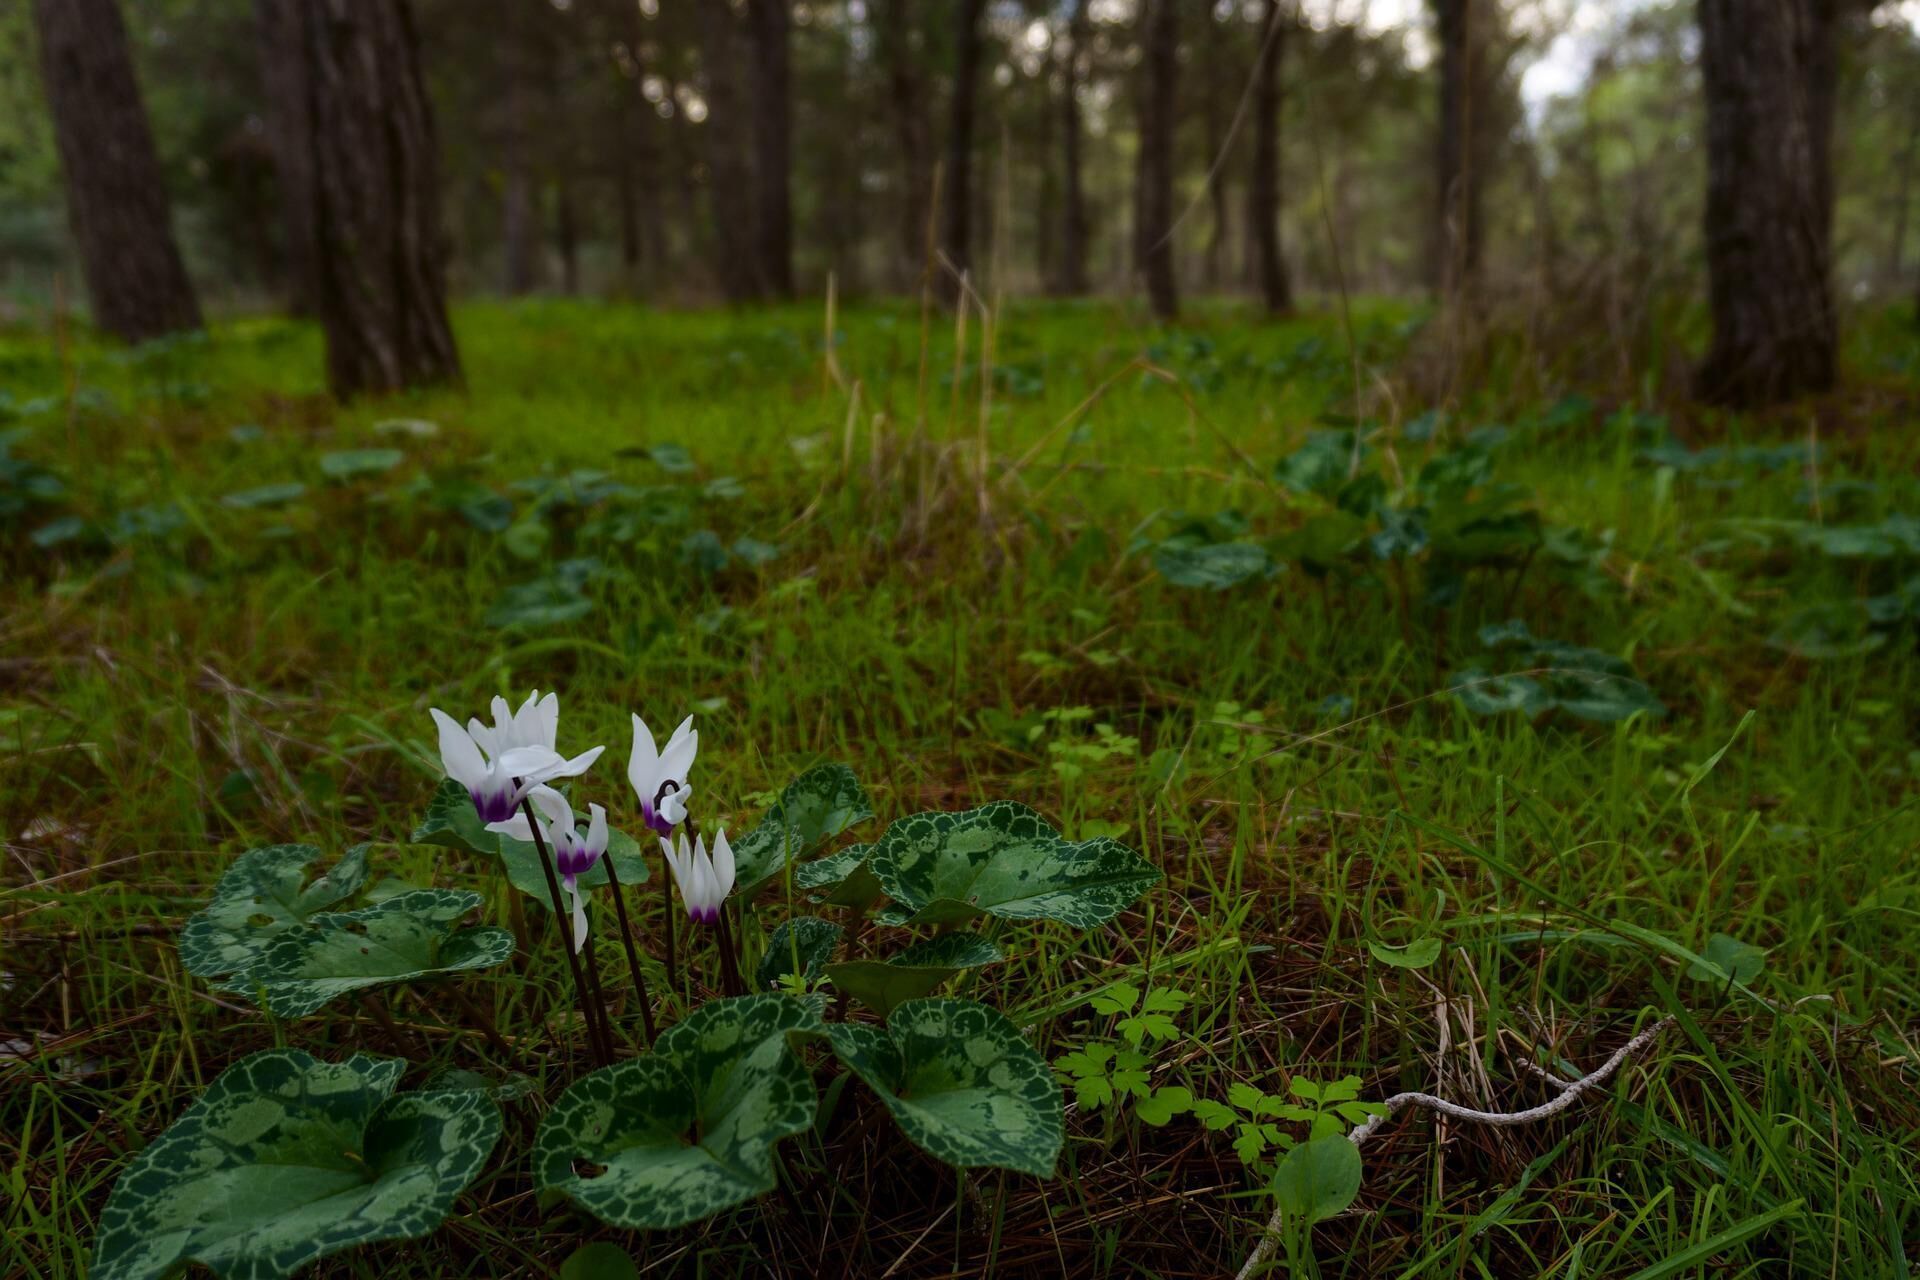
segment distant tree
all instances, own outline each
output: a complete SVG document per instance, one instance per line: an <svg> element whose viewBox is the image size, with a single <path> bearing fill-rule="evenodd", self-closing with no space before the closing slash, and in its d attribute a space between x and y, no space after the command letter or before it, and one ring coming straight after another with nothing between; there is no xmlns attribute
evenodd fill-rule
<svg viewBox="0 0 1920 1280"><path fill-rule="evenodd" d="M1139 116L1140 139L1136 173L1136 262L1145 277L1151 306L1156 316L1166 321L1177 316L1178 302L1174 268L1173 227L1173 178L1178 39L1177 7L1181 0L1143 0L1141 22L1144 71Z"/></svg>
<svg viewBox="0 0 1920 1280"><path fill-rule="evenodd" d="M174 237L163 176L134 71L125 28L115 0L33 0L42 73L66 186L68 219L78 249L95 324L118 337L133 343L201 326L200 310Z"/></svg>
<svg viewBox="0 0 1920 1280"><path fill-rule="evenodd" d="M901 196L898 228L901 283L917 278L923 267L929 232L929 133L924 72L914 48L914 0L881 0L878 37L887 77L889 110L899 151Z"/></svg>
<svg viewBox="0 0 1920 1280"><path fill-rule="evenodd" d="M755 210L752 165L742 132L747 107L741 92L744 81L738 24L731 5L723 0L700 0L703 92L707 113L703 126L709 201L714 234L715 272L724 296L731 302L749 301L761 295L759 260L755 248Z"/></svg>
<svg viewBox="0 0 1920 1280"><path fill-rule="evenodd" d="M1830 283L1831 176L1829 155L1834 96L1836 0L1699 0L1700 62L1706 103L1708 171L1705 232L1714 335L1695 390L1709 401L1740 406L1761 405L1828 388L1835 382L1838 336Z"/></svg>
<svg viewBox="0 0 1920 1280"><path fill-rule="evenodd" d="M790 183L791 129L790 51L791 0L748 0L747 11L753 59L753 90L754 188L753 204L755 257L761 292L784 299L793 295Z"/></svg>
<svg viewBox="0 0 1920 1280"><path fill-rule="evenodd" d="M255 0L262 102L267 105L264 117L278 187L285 262L285 286L289 311L298 317L315 314L315 239L308 98L297 8L291 0Z"/></svg>
<svg viewBox="0 0 1920 1280"><path fill-rule="evenodd" d="M1478 278L1482 248L1485 172L1488 167L1491 101L1487 59L1493 0L1433 0L1439 49L1438 119L1435 150L1436 207L1431 268L1435 293L1445 300L1469 289Z"/></svg>
<svg viewBox="0 0 1920 1280"><path fill-rule="evenodd" d="M284 0L298 18L281 28L297 41L309 106L309 161L315 300L326 335L329 385L340 398L460 379L460 364L446 309L435 136L409 0Z"/></svg>
<svg viewBox="0 0 1920 1280"><path fill-rule="evenodd" d="M1073 297L1088 291L1087 267L1088 218L1085 203L1083 165L1083 125L1079 94L1089 72L1092 34L1088 0L1075 0L1068 28L1068 50L1062 62L1062 89L1059 106L1060 116L1062 183L1061 232L1055 292Z"/></svg>
<svg viewBox="0 0 1920 1280"><path fill-rule="evenodd" d="M986 0L956 0L954 83L951 96L945 170L942 177L944 217L941 241L944 253L956 271L965 272L970 267L973 139L980 67L983 57L981 22ZM957 282L948 281L942 285L946 296L957 296Z"/></svg>
<svg viewBox="0 0 1920 1280"><path fill-rule="evenodd" d="M1286 20L1280 0L1264 0L1260 53L1256 62L1253 92L1254 134L1251 178L1248 193L1248 211L1257 280L1262 299L1269 314L1284 314L1293 308L1291 283L1282 249L1279 224L1280 196L1279 142L1281 102L1280 79L1284 58Z"/></svg>

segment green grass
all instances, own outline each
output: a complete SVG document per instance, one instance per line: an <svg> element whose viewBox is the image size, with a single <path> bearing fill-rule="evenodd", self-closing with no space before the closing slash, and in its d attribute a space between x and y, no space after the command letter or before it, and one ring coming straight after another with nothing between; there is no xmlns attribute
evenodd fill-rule
<svg viewBox="0 0 1920 1280"><path fill-rule="evenodd" d="M1909 342L1890 320L1866 325L1853 353L1859 396L1809 419L1685 421L1697 440L1747 444L1820 439L1817 510L1802 467L1665 472L1637 456L1649 427L1607 405L1566 424L1489 386L1453 409L1449 431L1505 422L1498 478L1527 486L1545 524L1585 533L1588 556L1475 574L1457 606L1432 608L1395 576L1321 583L1298 568L1217 594L1170 585L1146 553L1178 513L1240 512L1256 535L1285 533L1321 508L1270 478L1322 415L1354 412L1354 368L1335 313L1269 326L1225 306L1159 335L1108 305L1020 305L996 334L994 391L982 409L977 326L956 363L952 320L879 304L842 314L829 369L818 309L686 314L546 301L460 309L469 389L336 410L322 395L318 334L274 319L229 323L208 341L134 359L32 330L0 336L0 387L24 430L13 449L67 478L65 503L2 523L0 939L0 1151L6 1276L82 1276L94 1218L119 1169L231 1060L269 1044L391 1052L388 1032L349 1003L289 1026L215 997L179 969L172 935L236 852L271 841L375 842L382 872L502 895L472 860L403 843L436 780L427 706L478 711L494 693L558 688L566 745L610 743L589 790L623 815L627 711L669 724L699 705L703 818L738 829L783 782L815 760L846 760L887 818L1003 797L1033 803L1070 833L1119 827L1169 878L1109 930L1008 929L1013 956L968 991L1032 1024L1049 1058L1109 1029L1077 997L1143 967L1196 995L1153 1077L1205 1096L1358 1073L1370 1099L1413 1088L1504 1111L1551 1096L1516 1060L1584 1072L1656 1017L1679 1025L1605 1088L1548 1123L1491 1130L1404 1112L1367 1146L1361 1199L1312 1238L1321 1276L1908 1276L1920 1241L1920 962L1915 649L1911 622L1875 651L1813 661L1767 642L1801 605L1888 593L1913 560L1828 557L1760 536L1768 519L1863 523L1916 508ZM878 1104L851 1089L831 1126L788 1147L784 1192L693 1229L632 1238L536 1203L525 1169L536 1109L514 1106L501 1153L438 1235L328 1259L325 1276L548 1274L581 1239L614 1238L660 1273L1220 1275L1241 1265L1268 1210L1225 1134L1073 1110L1058 1180L946 1173L862 1117ZM1512 615L1543 635L1628 658L1671 711L1615 725L1472 715L1445 691L1448 673L1480 659L1476 629ZM567 991L562 959L544 946L466 984L525 1051L513 1063L416 995L393 997L419 1063L527 1071L550 1100L586 1059L552 1052L539 1023ZM591 470L661 492L687 519L611 532L587 509L507 534L478 530L454 508L482 485L528 509L517 482ZM1396 370L1414 315L1377 302L1358 308L1363 408L1406 476L1432 451ZM581 555L601 560L584 615L548 628L489 626L502 591ZM1689 980L1683 958L1720 931L1769 948L1765 972L1742 991ZM774 559L701 572L684 543L698 529L778 546ZM331 483L317 458L370 446L404 451L396 469ZM1417 974L1381 964L1368 947L1435 934L1446 951ZM283 509L234 509L222 495L297 480L307 492ZM107 532L42 550L29 532L69 512ZM665 471L644 449L681 444L697 471ZM657 955L658 885L634 897ZM427 438L376 430L394 417L438 424ZM608 985L627 989L618 948L600 949Z"/></svg>

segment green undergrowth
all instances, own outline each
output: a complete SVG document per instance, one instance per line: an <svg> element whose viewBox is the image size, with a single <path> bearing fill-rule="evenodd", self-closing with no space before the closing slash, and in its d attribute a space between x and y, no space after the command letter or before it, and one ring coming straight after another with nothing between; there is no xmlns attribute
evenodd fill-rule
<svg viewBox="0 0 1920 1280"><path fill-rule="evenodd" d="M1916 1161L1920 546L1910 337L1870 320L1853 353L1856 398L1756 420L1565 396L1517 403L1493 385L1443 407L1388 393L1422 317L1384 302L1316 314L1272 325L1217 306L1175 331L1145 331L1108 304L1021 304L984 340L904 303L818 308L677 314L545 300L457 312L468 387L337 409L321 395L320 341L311 326L260 318L132 354L29 330L0 334L0 720L5 867L0 873L0 1148L6 1275L79 1277L113 1180L227 1066L258 1049L431 1057L395 1096L432 1086L432 1070L505 1071L491 1044L415 996L395 997L392 1028L351 1005L280 1022L181 969L174 936L241 850L304 842L335 856L368 840L370 880L474 891L496 923L506 890L462 851L405 843L439 776L426 709L561 688L572 741L624 743L629 708L658 723L698 716L706 821L741 828L807 766L844 760L890 816L1020 797L1074 841L1111 837L1147 855L1167 880L1101 931L1025 926L955 989L1004 1012L1054 1065L1068 1104L1058 1178L943 1172L894 1137L867 1085L786 1149L778 1193L702 1225L635 1235L538 1202L526 1172L539 1110L508 1102L502 1147L434 1238L329 1257L315 1275L548 1274L584 1240L605 1239L670 1271L929 1274L1234 1271L1273 1205L1263 1189L1319 1104L1357 1106L1411 1088L1506 1112L1552 1097L1534 1070L1578 1075L1661 1016L1678 1023L1608 1086L1545 1123L1493 1130L1402 1111L1367 1142L1360 1194L1275 1265L1328 1276L1908 1275L1920 1243ZM548 1106L586 1066L575 1027L551 1024L566 966L543 947L476 992ZM658 955L659 870L632 902ZM607 985L627 987L618 947L601 947Z"/></svg>

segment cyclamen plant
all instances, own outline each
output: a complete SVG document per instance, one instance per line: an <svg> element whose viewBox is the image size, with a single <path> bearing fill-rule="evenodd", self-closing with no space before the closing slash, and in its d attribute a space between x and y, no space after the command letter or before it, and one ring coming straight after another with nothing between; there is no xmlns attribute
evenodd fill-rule
<svg viewBox="0 0 1920 1280"><path fill-rule="evenodd" d="M1010 801L899 818L870 843L827 847L875 813L846 765L816 765L785 788L758 826L737 837L701 831L692 803L698 735L689 716L660 749L643 719L632 716L631 814L661 848L663 894L676 894L689 922L683 958L668 897L659 959L627 910L626 893L650 879L636 842L614 828L608 807L562 791L581 784L604 749L561 754L558 697L535 693L516 711L496 697L490 725L432 710L445 775L411 841L464 851L503 873L517 931L519 894L551 909L596 1068L570 1081L540 1119L531 1154L537 1191L624 1229L671 1229L732 1208L774 1189L774 1144L816 1129L818 1074L836 1062L867 1085L914 1145L947 1164L1051 1176L1065 1133L1061 1087L1020 1028L986 1003L938 995L942 986L1002 961L1001 930L1049 921L1084 930L1108 924L1161 878L1150 863L1108 837L1069 842L1034 810ZM226 1275L280 1276L353 1244L430 1232L488 1163L504 1131L498 1108L520 1094L466 1073L441 1073L423 1090L394 1092L409 1063L357 1054L340 1063L278 1048L237 1061L121 1177L102 1216L92 1274L103 1280L162 1276L193 1260ZM240 856L180 937L185 967L280 1018L300 1018L353 994L391 1028L380 989L427 982L450 994L502 1054L532 1053L501 1038L461 984L466 973L504 964L517 949L514 932L462 923L484 900L466 889L417 888L348 910L369 880L367 845L307 883L315 848L273 845ZM610 897L643 1030L637 1049L616 1028L594 952L596 891ZM865 921L852 931L824 916L797 915L768 927L757 898L780 898ZM711 944L721 996L697 1004L690 962ZM938 931L881 956L875 942L923 928ZM663 1001L651 999L645 971L664 968ZM837 957L847 938L866 944L866 955ZM687 1011L657 1036L653 1020Z"/></svg>

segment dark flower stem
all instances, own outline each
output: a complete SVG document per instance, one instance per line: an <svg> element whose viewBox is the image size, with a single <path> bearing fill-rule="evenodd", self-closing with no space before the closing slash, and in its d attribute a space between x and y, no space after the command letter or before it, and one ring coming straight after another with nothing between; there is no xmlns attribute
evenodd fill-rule
<svg viewBox="0 0 1920 1280"><path fill-rule="evenodd" d="M589 991L598 1016L598 1030L603 1060L610 1063L614 1056L614 1044L611 1020L601 984L593 937L590 931L584 940L583 965Z"/></svg>
<svg viewBox="0 0 1920 1280"><path fill-rule="evenodd" d="M578 1003L588 1026L589 1038L599 1066L608 1065L589 1002L580 961L571 944L569 914L564 907L554 863L529 799L523 799L522 804L541 862L549 890L555 930L570 970ZM516 788L521 783L515 779Z"/></svg>
<svg viewBox="0 0 1920 1280"><path fill-rule="evenodd" d="M650 1047L656 1035L656 1031L649 993L638 958L622 890L611 852L603 856L623 943L642 1016L644 1034L643 1047ZM668 917L671 930L671 902L669 901Z"/></svg>
<svg viewBox="0 0 1920 1280"><path fill-rule="evenodd" d="M721 959L722 981L726 994L735 996L746 994L738 963L738 958L726 904L724 900L720 905L717 921L718 929L718 948Z"/></svg>

